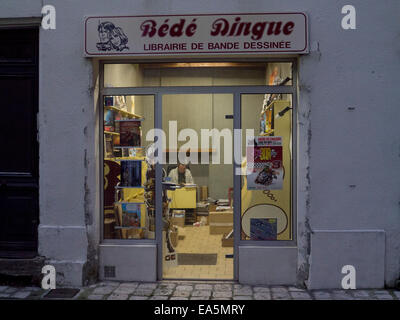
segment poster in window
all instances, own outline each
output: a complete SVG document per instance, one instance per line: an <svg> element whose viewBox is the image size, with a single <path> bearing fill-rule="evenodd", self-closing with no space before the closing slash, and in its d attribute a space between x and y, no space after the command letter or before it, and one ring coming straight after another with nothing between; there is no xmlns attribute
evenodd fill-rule
<svg viewBox="0 0 400 320"><path fill-rule="evenodd" d="M261 136L248 139L246 151L247 159L247 190L278 190L283 188L283 166L282 137L270 136Z"/></svg>
<svg viewBox="0 0 400 320"><path fill-rule="evenodd" d="M141 123L140 121L124 120L120 120L122 121L117 121L119 122L120 138L120 146L133 147L139 147L141 144Z"/></svg>
<svg viewBox="0 0 400 320"><path fill-rule="evenodd" d="M277 219L275 218L251 218L250 221L250 239L253 240L277 240Z"/></svg>

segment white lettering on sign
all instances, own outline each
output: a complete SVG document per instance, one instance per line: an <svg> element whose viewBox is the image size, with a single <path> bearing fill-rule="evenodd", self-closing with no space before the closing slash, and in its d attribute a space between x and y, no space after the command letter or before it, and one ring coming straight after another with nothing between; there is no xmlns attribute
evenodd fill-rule
<svg viewBox="0 0 400 320"><path fill-rule="evenodd" d="M307 16L303 13L266 13L264 14L230 14L174 16L116 16L112 17L106 16L86 17L85 22L85 56L112 55L173 55L226 54L295 53L308 53L308 35Z"/></svg>

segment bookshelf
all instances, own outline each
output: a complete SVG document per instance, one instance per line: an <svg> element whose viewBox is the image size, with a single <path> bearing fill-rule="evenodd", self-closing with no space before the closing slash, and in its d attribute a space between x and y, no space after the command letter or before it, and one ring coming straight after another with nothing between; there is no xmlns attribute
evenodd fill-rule
<svg viewBox="0 0 400 320"><path fill-rule="evenodd" d="M131 113L127 111L123 110L113 106L104 106L105 111L106 110L110 110L121 113L122 116L131 119L141 119L142 117L133 113Z"/></svg>
<svg viewBox="0 0 400 320"><path fill-rule="evenodd" d="M141 143L142 129L142 122L145 119L140 115L123 110L114 106L108 106L104 105L104 126L109 130L104 130L105 152L104 160L111 161L117 164L117 178L110 187L114 190L114 202L109 204L114 207L114 237L122 239L139 239L148 238L152 228L154 219L148 215L154 212L148 200L148 182L146 178L147 164L142 151L144 148Z"/></svg>

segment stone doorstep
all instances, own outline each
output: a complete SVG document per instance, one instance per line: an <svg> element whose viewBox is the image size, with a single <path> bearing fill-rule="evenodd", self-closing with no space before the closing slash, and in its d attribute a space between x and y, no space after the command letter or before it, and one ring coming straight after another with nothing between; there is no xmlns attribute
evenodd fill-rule
<svg viewBox="0 0 400 320"><path fill-rule="evenodd" d="M32 276L33 278L41 277L42 275L41 271L43 266L45 265L45 258L38 256L37 257L26 259L1 258L0 259L0 274L6 275L19 276Z"/></svg>

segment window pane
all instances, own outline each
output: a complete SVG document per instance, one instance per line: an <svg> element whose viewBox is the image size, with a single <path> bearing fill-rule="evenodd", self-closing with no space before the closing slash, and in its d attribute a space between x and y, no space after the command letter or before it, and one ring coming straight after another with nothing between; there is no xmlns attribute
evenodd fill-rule
<svg viewBox="0 0 400 320"><path fill-rule="evenodd" d="M246 154L246 159L242 164L242 172L247 174L242 175L241 198L241 240L292 240L291 184L292 140L292 96L288 94L274 94L270 95L248 94L241 96L241 113L242 129L254 129L254 137L243 134L242 145L242 154Z"/></svg>
<svg viewBox="0 0 400 320"><path fill-rule="evenodd" d="M247 86L258 85L291 85L292 71L292 63L237 63L233 62L225 63L210 63L166 63L158 64L154 63L150 64L104 64L104 87L147 87L190 86L238 86L243 85Z"/></svg>
<svg viewBox="0 0 400 320"><path fill-rule="evenodd" d="M147 132L154 127L154 96L150 95L144 96L104 96L104 239L155 239L155 170L145 162L145 147L151 143L145 140Z"/></svg>

